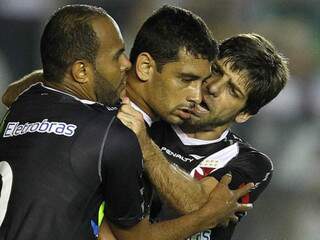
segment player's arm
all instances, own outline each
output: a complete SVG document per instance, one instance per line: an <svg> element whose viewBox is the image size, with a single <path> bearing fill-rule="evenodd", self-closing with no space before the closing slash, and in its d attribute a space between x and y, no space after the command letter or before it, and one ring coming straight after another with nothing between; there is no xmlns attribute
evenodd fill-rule
<svg viewBox="0 0 320 240"><path fill-rule="evenodd" d="M181 213L184 214L192 212L201 208L208 198L210 193L218 182L212 177L203 179L201 182L194 179L188 174L176 166L169 163L156 144L146 135L146 140L141 140L140 143L143 154L145 166L149 177L155 186L158 193L162 196L177 210Z"/></svg>
<svg viewBox="0 0 320 240"><path fill-rule="evenodd" d="M158 223L152 224L151 225L147 218L132 227L124 228L119 227L112 223L110 224L111 228L117 239L131 240L136 239L168 240L185 239L195 233L215 226L220 222L225 220L228 215L235 213L236 209L243 211L251 207L238 204L236 199L249 191L249 185L245 190L244 188L235 191L231 191L227 188L231 180L231 176L226 175L217 185L210 195L208 200L202 208L179 218Z"/></svg>
<svg viewBox="0 0 320 240"><path fill-rule="evenodd" d="M44 81L43 80L43 71L41 70L36 70L31 73L27 75L26 75L19 80L14 82L9 85L4 94L2 97L2 103L8 107L10 107L12 104L21 93L33 84Z"/></svg>
<svg viewBox="0 0 320 240"><path fill-rule="evenodd" d="M151 180L159 193L176 209L183 214L189 213L199 209L207 201L209 194L217 183L217 182L214 178L210 178L200 181L195 180L186 173L168 162L158 147L149 137L144 128L145 125L139 113L133 110L128 104L128 100L125 100L124 104L118 114L118 118L120 118L122 122L130 128L137 134L143 155L145 167ZM136 123L140 120L140 124Z"/></svg>
<svg viewBox="0 0 320 240"><path fill-rule="evenodd" d="M240 197L247 193L252 186L249 184L238 190L232 191L227 187L231 180L231 176L224 176L210 195L209 198L201 209L180 218L156 224L150 224L143 207L144 206L142 178L142 155L136 135L117 120L114 120L108 131L104 140L105 143L103 147L101 167L102 189L104 193L106 205L105 216L110 224L111 228L117 239L143 239L147 238L152 239L170 240L175 239L184 239L193 234L202 230L215 226L221 221L223 221L235 212L240 211L245 211L251 208L251 205L239 204L237 201Z"/></svg>
<svg viewBox="0 0 320 240"><path fill-rule="evenodd" d="M116 240L116 238L112 232L107 220L104 218L100 226L99 227L99 231L98 240Z"/></svg>

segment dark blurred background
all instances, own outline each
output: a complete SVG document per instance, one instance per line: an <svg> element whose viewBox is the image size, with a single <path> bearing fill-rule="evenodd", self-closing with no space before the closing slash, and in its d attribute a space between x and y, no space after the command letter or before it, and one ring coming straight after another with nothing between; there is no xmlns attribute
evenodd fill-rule
<svg viewBox="0 0 320 240"><path fill-rule="evenodd" d="M320 0L187 0L181 1L143 0L92 1L42 0L0 0L0 95L8 84L34 69L41 68L39 53L39 40L44 25L48 18L57 8L66 4L79 3L92 4L102 6L113 16L120 26L129 52L136 33L143 21L155 10L165 4L170 4L186 8L201 16L207 23L213 32L216 39L220 40L239 33L256 32L268 38L290 61L291 78L286 87L279 97L261 111L259 115L236 130L254 146L269 155L274 161L274 176L270 186L256 203L254 209L242 221L236 231L233 239L258 240L320 240L320 232L320 98ZM5 108L1 105L0 114L4 114Z"/></svg>

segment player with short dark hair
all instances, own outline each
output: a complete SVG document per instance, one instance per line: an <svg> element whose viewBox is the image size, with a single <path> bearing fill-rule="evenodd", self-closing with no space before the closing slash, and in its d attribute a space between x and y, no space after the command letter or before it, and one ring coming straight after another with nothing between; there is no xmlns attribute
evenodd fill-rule
<svg viewBox="0 0 320 240"><path fill-rule="evenodd" d="M51 41L42 41L41 51L47 52L41 54L47 65L44 71L44 84L36 84L28 89L14 102L2 123L0 149L1 164L0 169L2 185L0 198L1 216L0 239L95 239L94 235L91 231L91 220L97 216L100 203L104 200L107 206L106 215L116 236L120 239L141 239L147 236L151 239L179 239L210 226L214 226L237 210L244 211L251 208L250 205L239 205L235 201L251 188L250 184L240 190L230 191L227 186L230 179L227 175L213 192L207 204L195 212L171 221L150 225L147 218L143 219L146 213L144 201L142 171L142 157L138 142L133 133L116 119L116 107L107 107L98 103L114 104L124 92L126 74L132 65L124 53L124 45L120 31L115 21L99 8L82 5L72 5L58 10L49 21L43 35L43 39L53 39L58 35L61 42ZM72 47L68 37L62 37L68 26L78 26L91 27L96 36L98 46L94 61L85 54L79 56L77 47ZM63 57L46 50L63 45L63 40L68 47ZM61 22L68 17L69 21L64 22L60 27L52 22ZM54 67L62 68L55 76ZM84 22L78 21L81 16L85 18ZM92 17L88 17L88 12L92 12ZM144 155L147 161L150 156ZM206 59L204 66L208 64Z"/></svg>
<svg viewBox="0 0 320 240"><path fill-rule="evenodd" d="M135 64L140 53L144 52L148 52L156 62L157 70L161 73L162 66L169 62L174 62L179 60L179 52L183 47L190 54L196 57L206 59L212 61L218 53L217 44L212 36L212 34L206 25L200 17L187 10L167 5L164 5L145 21L137 34L132 48L130 54L130 61Z"/></svg>
<svg viewBox="0 0 320 240"><path fill-rule="evenodd" d="M136 37L130 54L130 58L134 66L130 71L127 82L127 94L134 104L138 106L146 114L153 119L161 118L171 123L180 124L186 119L190 117L190 110L197 104L201 102L201 86L202 82L211 76L210 68L212 61L218 54L217 43L214 39L209 29L200 17L189 11L181 8L170 6L165 6L159 9L144 22L139 31Z"/></svg>
<svg viewBox="0 0 320 240"><path fill-rule="evenodd" d="M139 222L144 217L141 175L142 171L141 160L142 156L138 142L133 134L115 118L117 108L107 108L93 101L97 101L112 105L119 97L125 86L123 82L131 63L124 54L124 44L115 22L103 9L84 5L76 5L63 7L55 13L48 23L42 36L41 51L43 60L46 85L38 84L25 91L11 107L2 123L0 149L2 185L1 194L1 218L0 239L95 239L91 227L90 219L95 219L100 201L105 200L110 207L107 216L109 220L121 226L131 226ZM79 53L77 48L73 47L78 39L65 37L66 25L76 28L84 25L96 35L97 48L93 58ZM95 86L102 78L105 82L99 82L106 87L111 83L110 79L115 79L119 88L110 89L115 97L109 101L95 93ZM110 69L114 68L114 74L101 73L101 79L96 78L93 73L99 73L102 63L108 64ZM133 170L127 173L127 180L116 177L126 168ZM124 138L130 143L122 147L123 151L116 150ZM110 56L103 56L102 48L107 48L110 52ZM78 151L84 148L88 149L85 154ZM81 23L76 21L83 16ZM55 69L61 70L54 75ZM62 47L69 46L68 51ZM69 21L65 21L68 16Z"/></svg>
<svg viewBox="0 0 320 240"><path fill-rule="evenodd" d="M257 34L240 34L223 41L219 47L220 51L217 61L213 65L213 77L203 84L203 102L195 108L194 115L181 126L176 126L163 122L156 122L151 129L151 135L169 161L182 169L199 181L210 181L212 186L226 173L232 172L231 188L236 189L246 183L255 182L255 187L248 195L241 199L242 203L253 203L269 184L273 171L272 161L264 154L255 149L248 143L230 130L231 124L245 122L262 107L276 97L286 84L288 77L288 71L287 62L268 40ZM153 208L156 220L169 219L196 209L201 206L201 202L194 202L194 197L186 194L183 206L176 212L167 204L159 205L159 202L154 204ZM228 227L218 227L204 231L187 239L231 239L236 223L232 222ZM206 194L193 191L192 195L198 194L200 198L206 199ZM156 213L156 209L161 209L160 213ZM195 207L190 210L190 205Z"/></svg>
<svg viewBox="0 0 320 240"><path fill-rule="evenodd" d="M48 81L60 81L63 79L63 75L69 65L79 59L85 59L92 64L95 65L95 61L100 44L96 34L89 21L96 17L102 17L107 14L104 9L91 6L70 6L62 9L54 14L48 24L47 24L41 39L41 56L44 74L44 78ZM79 10L74 11L75 7Z"/></svg>
<svg viewBox="0 0 320 240"><path fill-rule="evenodd" d="M263 37L257 34L241 34L225 40L219 47L219 59L224 59L224 64L231 63L230 69L235 72L246 72L247 82L246 87L249 91L248 97L245 108L242 110L253 115L254 114L258 113L258 110L275 98L284 87L288 78L288 71L286 59L283 58L269 41Z"/></svg>

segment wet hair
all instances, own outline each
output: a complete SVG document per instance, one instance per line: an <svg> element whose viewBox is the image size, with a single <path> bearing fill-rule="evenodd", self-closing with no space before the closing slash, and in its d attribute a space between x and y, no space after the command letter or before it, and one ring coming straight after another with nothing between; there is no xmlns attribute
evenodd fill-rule
<svg viewBox="0 0 320 240"><path fill-rule="evenodd" d="M94 30L92 29L91 20L95 17L106 17L108 16L104 9L95 6L85 5L67 5L57 10L51 17L45 28L41 38L41 57L43 66L44 78L48 81L55 81L59 82L62 81L66 69L74 62L78 60L83 59L93 64L95 64L96 55L99 48L99 41Z"/></svg>
<svg viewBox="0 0 320 240"><path fill-rule="evenodd" d="M245 81L246 87L249 92L245 108L242 110L253 115L257 113L259 109L275 98L284 87L289 77L288 63L286 58L283 57L268 40L257 34L254 33L250 34L241 34L227 39L222 42L219 47L219 52L218 59L223 59L225 64L230 64L231 70L236 72L241 73L245 76Z"/></svg>
<svg viewBox="0 0 320 240"><path fill-rule="evenodd" d="M202 19L198 16L187 10L181 8L165 5L158 10L144 22L136 37L130 54L130 59L133 64L135 64L139 54L143 52L149 53L155 61L157 65L157 70L161 71L163 65L169 62L177 61L179 57L179 51L184 49L189 53L198 58L208 59L210 62L216 57L218 52L217 43L214 39L210 31Z"/></svg>

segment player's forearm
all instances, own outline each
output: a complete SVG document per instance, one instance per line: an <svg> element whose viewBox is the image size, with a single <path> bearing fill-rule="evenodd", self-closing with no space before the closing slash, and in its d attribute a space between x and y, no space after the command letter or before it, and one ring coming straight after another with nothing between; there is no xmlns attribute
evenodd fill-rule
<svg viewBox="0 0 320 240"><path fill-rule="evenodd" d="M176 219L153 224L151 226L152 237L149 239L160 240L179 240L186 239L190 236L196 233L204 230L210 228L205 218L209 218L203 215L198 211L192 213Z"/></svg>
<svg viewBox="0 0 320 240"><path fill-rule="evenodd" d="M100 226L99 227L99 233L98 240L116 240L116 238L112 232L110 227L106 219L104 218Z"/></svg>
<svg viewBox="0 0 320 240"><path fill-rule="evenodd" d="M185 239L190 236L198 232L216 225L215 221L211 216L212 214L208 215L205 211L200 210L195 212L173 220L164 221L159 223L151 224L149 223L148 219L145 219L133 227L128 229L121 229L112 224L110 224L111 227L118 240L141 240L145 239L160 240L180 240ZM209 222L208 219L212 219Z"/></svg>
<svg viewBox="0 0 320 240"><path fill-rule="evenodd" d="M21 79L10 84L2 97L2 102L8 107L10 107L17 97L25 90L33 84L38 82L42 82L43 80L43 71L41 70L36 70L29 74L21 78Z"/></svg>
<svg viewBox="0 0 320 240"><path fill-rule="evenodd" d="M205 190L203 185L199 181L195 180L189 175L177 167L170 164L164 156L159 148L150 138L139 139L145 163L145 167L153 184L161 195L178 211L183 214L189 213L198 209L207 201L209 193Z"/></svg>

